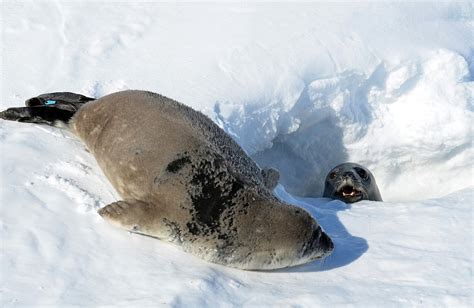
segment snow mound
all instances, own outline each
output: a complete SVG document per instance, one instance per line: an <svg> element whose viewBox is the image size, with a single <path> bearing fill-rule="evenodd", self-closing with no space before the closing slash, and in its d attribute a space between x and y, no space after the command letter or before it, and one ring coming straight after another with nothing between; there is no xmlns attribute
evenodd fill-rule
<svg viewBox="0 0 474 308"><path fill-rule="evenodd" d="M315 80L307 85L293 105L282 108L263 109L259 112L236 109L226 124L228 128L262 166L274 166L282 172L282 184L292 193L305 196L322 196L325 175L336 165L348 161L358 162L368 167L375 175L384 200L402 201L407 200L420 200L442 196L471 185L473 154L472 139L474 88L466 60L458 54L445 50L437 50L425 58L393 66L385 62L380 63L369 76L359 72L349 71L334 77Z"/></svg>

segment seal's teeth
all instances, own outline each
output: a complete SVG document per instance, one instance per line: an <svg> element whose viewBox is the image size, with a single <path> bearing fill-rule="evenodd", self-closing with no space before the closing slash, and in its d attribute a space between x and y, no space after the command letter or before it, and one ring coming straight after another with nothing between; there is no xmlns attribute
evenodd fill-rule
<svg viewBox="0 0 474 308"><path fill-rule="evenodd" d="M353 190L351 193L347 193L343 192L343 196L345 197L350 196L354 196L355 194L355 193Z"/></svg>

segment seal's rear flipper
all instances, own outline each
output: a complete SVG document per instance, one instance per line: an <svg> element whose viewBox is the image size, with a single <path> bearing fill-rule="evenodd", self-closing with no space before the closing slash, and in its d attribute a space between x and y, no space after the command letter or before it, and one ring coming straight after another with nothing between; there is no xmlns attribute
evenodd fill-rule
<svg viewBox="0 0 474 308"><path fill-rule="evenodd" d="M19 108L10 108L0 113L0 118L6 120L41 124L45 124L53 126L57 126L61 122L67 123L78 109L87 102L95 100L94 98L87 97L83 95L69 92L57 92L53 93L42 94L36 97L30 98L24 102L27 107Z"/></svg>
<svg viewBox="0 0 474 308"><path fill-rule="evenodd" d="M157 207L151 204L136 200L131 201L118 201L110 204L100 209L98 212L106 221L122 229L135 233L158 238L162 238L165 236L161 230L166 230L166 222L161 218L161 214Z"/></svg>
<svg viewBox="0 0 474 308"><path fill-rule="evenodd" d="M44 124L54 126L61 122L67 123L71 119L75 112L75 111L66 110L58 108L54 108L45 106L38 106L36 107L29 107L9 108L1 112L0 113L0 118L6 120L22 122Z"/></svg>
<svg viewBox="0 0 474 308"><path fill-rule="evenodd" d="M95 100L95 98L88 97L83 95L69 92L56 92L50 93L42 94L36 97L31 98L25 101L25 105L28 107L41 106L57 106L66 107L61 109L67 109L67 106L71 106L76 110L82 105L90 101Z"/></svg>

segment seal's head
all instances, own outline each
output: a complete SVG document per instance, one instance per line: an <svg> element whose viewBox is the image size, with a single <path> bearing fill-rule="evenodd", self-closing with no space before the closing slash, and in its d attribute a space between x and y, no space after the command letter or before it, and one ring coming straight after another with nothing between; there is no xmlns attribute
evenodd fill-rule
<svg viewBox="0 0 474 308"><path fill-rule="evenodd" d="M273 269L299 265L326 257L332 253L334 246L333 242L311 215L303 209L283 203L278 200L265 199L256 197L244 211L248 211L247 214L242 213L234 216L237 227L235 233L226 231L228 237L229 249L233 252L222 254L225 259L217 262L223 264L244 269Z"/></svg>
<svg viewBox="0 0 474 308"><path fill-rule="evenodd" d="M347 203L353 203L363 200L382 201L374 176L368 169L358 164L352 163L344 163L333 168L326 177L323 197L337 199Z"/></svg>

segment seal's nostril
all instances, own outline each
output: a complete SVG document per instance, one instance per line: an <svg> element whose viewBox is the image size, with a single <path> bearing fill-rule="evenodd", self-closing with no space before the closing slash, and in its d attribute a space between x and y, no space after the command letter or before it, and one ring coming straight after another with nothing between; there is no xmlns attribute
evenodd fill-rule
<svg viewBox="0 0 474 308"><path fill-rule="evenodd" d="M322 232L320 239L320 244L322 248L329 252L333 250L334 246L333 242L332 241L328 235L326 233Z"/></svg>
<svg viewBox="0 0 474 308"><path fill-rule="evenodd" d="M306 244L304 243L302 256L311 255L312 259L320 258L329 255L333 251L334 245L332 241L327 234L322 231L321 227L317 226L319 227L313 229L313 231Z"/></svg>
<svg viewBox="0 0 474 308"><path fill-rule="evenodd" d="M346 172L342 175L346 178L352 178L354 176L352 172L350 171Z"/></svg>

